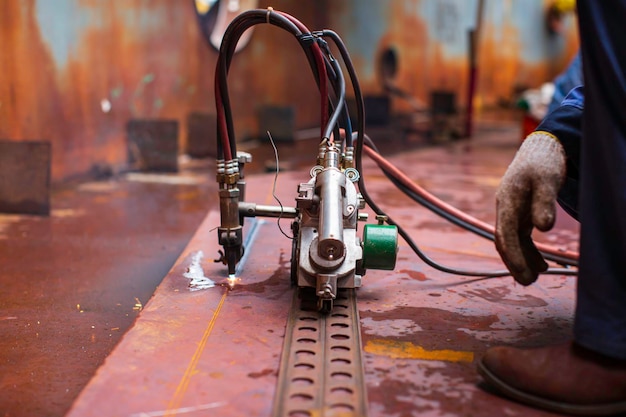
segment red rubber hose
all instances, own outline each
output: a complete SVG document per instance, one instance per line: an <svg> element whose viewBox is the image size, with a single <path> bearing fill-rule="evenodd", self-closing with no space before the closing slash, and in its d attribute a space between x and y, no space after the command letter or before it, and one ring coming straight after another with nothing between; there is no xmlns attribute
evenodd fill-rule
<svg viewBox="0 0 626 417"><path fill-rule="evenodd" d="M370 158L373 159L380 168L388 172L406 187L432 204L447 212L465 222L490 234L495 234L495 228L491 225L477 219L441 200L420 186L415 183L408 177L388 161L370 147L366 146L363 149ZM571 260L577 262L579 257L578 252L564 250L553 246L540 243L536 243L537 249L542 252Z"/></svg>

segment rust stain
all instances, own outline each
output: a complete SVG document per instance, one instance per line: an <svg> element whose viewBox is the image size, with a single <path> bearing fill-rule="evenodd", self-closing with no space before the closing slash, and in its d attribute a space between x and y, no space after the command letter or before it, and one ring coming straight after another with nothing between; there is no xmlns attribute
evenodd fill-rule
<svg viewBox="0 0 626 417"><path fill-rule="evenodd" d="M399 307L385 312L360 311L361 320L371 318L371 324L367 326L363 325L364 329L369 328L363 335L364 344L377 338L371 334L376 334L376 322L383 322L404 319L412 320L421 330L417 332L401 334L394 337L394 341L410 342L420 346L427 350L453 350L477 352L485 349L485 342L461 329L467 329L471 331L482 331L486 332L495 330L492 326L500 321L496 314L490 314L483 316L475 316L441 309L425 307Z"/></svg>
<svg viewBox="0 0 626 417"><path fill-rule="evenodd" d="M385 13L379 19L367 23L377 29L383 28L383 34L372 48L371 56L377 59L386 48L393 48L398 54L398 72L395 80L398 86L422 102L428 104L431 91L439 89L456 92L458 104L463 104L468 82L468 60L466 56L447 54L445 43L429 35L435 25L441 24L428 19L418 11L422 2L416 1L401 2L389 1L384 5ZM484 20L479 47L477 109L498 106L502 101L511 102L517 89L524 87L535 87L555 77L568 63L579 47L575 25L570 25L563 35L563 47L560 53L548 56L541 62L526 60L522 55L522 38L528 38L508 15L494 25L488 14ZM369 7L353 0L333 4L329 19L331 28L335 22L345 22L342 16L355 13L354 8ZM373 76L362 76L361 83L365 94L382 94L382 85L378 69ZM366 61L369 57L355 56L356 71L362 74L372 64ZM412 108L404 99L393 99L394 111L409 112ZM358 29L362 22L358 20L354 27L342 25L341 29L345 32ZM454 42L470 42L463 39L458 39ZM530 15L527 19L540 19ZM537 27L542 29L541 24L537 21ZM541 43L537 48L545 47Z"/></svg>
<svg viewBox="0 0 626 417"><path fill-rule="evenodd" d="M424 381L417 380L416 375L408 379L383 377L381 381L375 385L368 387L368 398L371 403L380 404L383 408L382 415L392 415L400 417L411 417L417 415L453 415L457 416L484 415L501 415L501 409L492 404L498 401L481 392L469 393L464 385L475 379L470 376L459 381L458 374L456 379L449 377L443 372L445 379L445 384L438 384L434 386ZM478 405L474 404L475 396L483 401ZM474 370L462 374L471 374Z"/></svg>
<svg viewBox="0 0 626 417"><path fill-rule="evenodd" d="M12 140L40 139L53 142L52 179L57 182L99 167L119 168L127 163L125 125L130 118L165 118L178 120L181 126L180 142L186 137L185 120L190 112L213 113L213 74L218 53L206 46L198 28L192 2L172 2L167 0L133 1L118 3L62 0L59 8L43 22L36 9L41 6L34 0L0 3L0 72L4 75L0 87L0 137ZM274 27L256 31L249 46L235 57L230 77L231 97L238 138L256 134L256 109L260 103L297 104L297 122L301 127L315 125L319 119L319 99L313 77L306 72L307 61L300 47L290 34ZM276 1L271 6L290 12L306 21L308 16L319 16L315 3ZM53 51L59 39L44 31L44 23L65 37L76 37L71 52L63 62L54 59ZM89 27L80 26L83 17L88 19ZM271 71L257 71L270 65ZM294 66L303 70L293 72Z"/></svg>
<svg viewBox="0 0 626 417"><path fill-rule="evenodd" d="M507 286L501 286L487 289L477 289L458 294L462 297L467 298L472 298L477 297L490 302L508 305L524 307L543 307L549 305L546 301L540 298L527 294L520 295L518 298L507 298L511 293L511 289Z"/></svg>
<svg viewBox="0 0 626 417"><path fill-rule="evenodd" d="M377 386L371 387L368 391L369 401L380 404L384 407L385 415L397 415L401 417L407 417L414 416L416 412L427 411L417 405L411 400L419 390L413 383L405 381L390 379L383 379Z"/></svg>
<svg viewBox="0 0 626 417"><path fill-rule="evenodd" d="M416 271L404 269L397 272L400 274L404 274L408 275L411 279L419 281L427 281L428 279L424 273L417 271Z"/></svg>
<svg viewBox="0 0 626 417"><path fill-rule="evenodd" d="M44 43L34 15L36 1L28 0L23 2L2 2L0 15L2 19L0 26L0 49L4 50L0 59L3 77L0 89L0 135L10 139L46 139L40 135L41 128L50 126L62 118L61 109L62 109L60 92L55 86L53 61ZM66 129L60 133L67 133Z"/></svg>
<svg viewBox="0 0 626 417"><path fill-rule="evenodd" d="M36 10L43 5L33 0L0 2L0 71L4 78L0 86L0 138L15 140L37 139L53 142L52 179L56 182L98 169L114 170L127 164L125 125L130 118L164 118L178 120L181 126L179 142L184 146L188 113L197 112L213 113L213 73L218 53L205 44L198 28L192 2L173 2L168 0L108 2L60 0L53 14L44 18ZM234 58L229 80L229 86L237 135L239 139L257 135L257 109L260 104L296 106L296 127L314 127L319 123L319 94L302 50L292 36L275 27L256 26L251 42ZM427 104L434 88L455 91L459 102L464 98L467 81L467 59L446 55L444 44L428 35L432 23L417 14L406 13L407 7L420 2L389 2L388 20L374 23L385 27L383 35L372 45L374 57L391 45L399 52L398 86ZM552 77L565 66L577 48L576 31L566 31L564 52L549 63L526 62L518 54L520 34L517 28L506 23L498 38L487 20L481 45L478 93L481 105L487 106L511 99L516 86L535 86ZM333 24L337 15L351 15L350 2L298 2L278 0L258 2L261 9L270 6L291 13L313 29L333 26L343 37L356 28ZM355 55L355 64L365 94L380 94L383 88L376 76L363 76L364 68L371 66L370 58ZM71 53L61 62L54 55L55 42L74 37ZM394 111L405 112L411 109L403 100L393 100ZM61 36L50 36L50 26ZM85 20L90 23L85 28L79 25Z"/></svg>
<svg viewBox="0 0 626 417"><path fill-rule="evenodd" d="M248 377L256 379L259 378L270 375L275 375L277 374L275 370L271 369L265 369L259 372L253 372L248 374Z"/></svg>
<svg viewBox="0 0 626 417"><path fill-rule="evenodd" d="M263 298L277 299L283 296L288 291L290 291L290 281L289 277L290 259L286 257L285 252L281 249L278 262L278 267L269 278L261 282L247 283L244 277L240 279L230 292L234 297L239 293L248 293L263 294Z"/></svg>

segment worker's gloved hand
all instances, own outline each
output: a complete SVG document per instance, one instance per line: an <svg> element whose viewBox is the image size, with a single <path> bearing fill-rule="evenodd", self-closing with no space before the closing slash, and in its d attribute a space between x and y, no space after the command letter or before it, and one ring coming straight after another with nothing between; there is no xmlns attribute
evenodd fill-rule
<svg viewBox="0 0 626 417"><path fill-rule="evenodd" d="M525 139L505 174L496 194L496 228L495 243L499 254L516 281L523 285L530 285L536 280L539 273L545 271L548 266L532 241L531 234L534 227L542 231L546 231L552 228L555 222L557 194L564 180L566 172L566 157L563 147L553 135L545 132L534 132Z"/></svg>

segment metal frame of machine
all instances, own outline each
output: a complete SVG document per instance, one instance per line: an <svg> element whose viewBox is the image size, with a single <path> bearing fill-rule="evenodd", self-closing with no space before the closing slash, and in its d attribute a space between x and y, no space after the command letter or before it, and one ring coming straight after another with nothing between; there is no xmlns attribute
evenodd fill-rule
<svg viewBox="0 0 626 417"><path fill-rule="evenodd" d="M353 140L362 140L363 103L353 69L350 73L357 98L360 129L353 136L345 98L345 81L340 67L324 38L329 36L339 48L344 62L351 68L346 50L339 36L331 31L310 32L301 22L291 16L271 9L265 10L253 10L243 13L233 20L224 36L216 69L216 104L218 112L218 147L217 180L219 187L221 221L217 237L224 250L224 258L230 277L234 275L236 265L243 255L243 218L260 216L292 218L293 243L291 282L301 288L313 288L318 310L329 312L340 288L358 288L367 268L391 270L395 265L397 246L397 228L392 225L384 225L382 216L377 224L369 224L364 227L364 240L360 239L357 233L358 220L367 220L367 214L358 212L365 207L365 201L355 185L361 178L355 164ZM249 155L236 153L226 80L228 70L237 41L246 29L258 23L270 23L291 32L298 40L308 58L322 95L322 130L316 165L310 171L311 178L297 187L296 207L262 206L244 201L243 165L250 159ZM333 89L335 98L328 98L329 85Z"/></svg>

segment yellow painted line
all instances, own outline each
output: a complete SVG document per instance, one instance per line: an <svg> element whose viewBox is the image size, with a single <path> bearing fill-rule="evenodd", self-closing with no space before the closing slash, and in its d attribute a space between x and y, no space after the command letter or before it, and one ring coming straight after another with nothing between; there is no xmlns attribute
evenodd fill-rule
<svg viewBox="0 0 626 417"><path fill-rule="evenodd" d="M365 351L372 354L389 357L395 359L401 358L404 359L415 359L441 361L454 362L472 362L474 358L474 353L467 351L443 350L427 350L422 347L409 342L396 341L384 339L375 339L367 342L364 348Z"/></svg>
<svg viewBox="0 0 626 417"><path fill-rule="evenodd" d="M209 337L212 331L225 300L228 293L229 292L225 290L212 317L194 354L191 359L189 364L181 380L178 385L173 397L168 404L168 408L164 416L167 417L172 417L176 415L188 388L191 377L196 373L196 367L201 356L204 350Z"/></svg>

